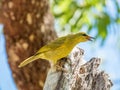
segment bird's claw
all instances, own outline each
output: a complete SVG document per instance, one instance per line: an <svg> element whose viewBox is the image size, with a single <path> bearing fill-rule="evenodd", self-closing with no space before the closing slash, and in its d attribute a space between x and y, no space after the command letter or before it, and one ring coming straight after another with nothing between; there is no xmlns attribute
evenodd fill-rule
<svg viewBox="0 0 120 90"><path fill-rule="evenodd" d="M63 58L57 61L56 65L54 66L56 66L56 70L59 71L68 72L67 69L64 68L64 66L66 62L70 63L68 59L69 58L64 57L66 58Z"/></svg>
<svg viewBox="0 0 120 90"><path fill-rule="evenodd" d="M56 70L59 71L68 72L66 69L58 65L56 65Z"/></svg>

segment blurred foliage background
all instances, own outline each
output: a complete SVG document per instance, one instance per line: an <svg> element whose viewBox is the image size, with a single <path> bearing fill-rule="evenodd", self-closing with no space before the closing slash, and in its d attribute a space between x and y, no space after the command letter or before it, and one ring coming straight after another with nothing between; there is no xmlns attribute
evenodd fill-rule
<svg viewBox="0 0 120 90"><path fill-rule="evenodd" d="M96 38L100 37L102 39L102 43L106 38L110 29L107 28L112 28L111 31L112 29L115 33L117 31L115 27L116 25L120 24L120 1L118 0L51 0L51 8L52 12L55 17L55 21L57 28L58 32L77 32L81 30L85 27L86 27L86 32L89 33L93 30L96 30L96 34L95 36Z"/></svg>

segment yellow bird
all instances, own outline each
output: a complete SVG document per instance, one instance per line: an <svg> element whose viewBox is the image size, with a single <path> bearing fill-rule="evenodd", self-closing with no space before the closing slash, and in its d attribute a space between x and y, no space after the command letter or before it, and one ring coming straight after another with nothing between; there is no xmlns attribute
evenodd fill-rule
<svg viewBox="0 0 120 90"><path fill-rule="evenodd" d="M71 51L75 46L77 44L81 42L83 42L94 39L94 38L90 36L83 32L80 32L76 34L72 34L62 37L58 38L52 42L50 43L49 43L38 50L38 52L32 56L26 59L21 63L20 63L19 67L22 67L26 65L35 60L40 59L38 58L49 60L53 62L55 65L57 62L57 61L64 57L66 57Z"/></svg>

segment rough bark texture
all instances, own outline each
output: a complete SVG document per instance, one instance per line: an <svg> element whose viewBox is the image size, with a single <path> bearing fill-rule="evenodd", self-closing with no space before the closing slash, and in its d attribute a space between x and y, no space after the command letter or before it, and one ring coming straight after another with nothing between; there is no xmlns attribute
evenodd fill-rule
<svg viewBox="0 0 120 90"><path fill-rule="evenodd" d="M90 61L86 62L85 61L82 57L84 53L84 51L82 49L78 48L74 48L70 55L68 61L70 62L66 62L64 66L67 71L68 72L64 72L60 71L59 72L54 69L54 67L50 69L50 71L48 73L46 81L44 86L44 90L110 90L110 89L112 85L112 83L108 76L108 74L107 74L103 71L98 70L98 66L100 65L101 59L99 58L92 58Z"/></svg>
<svg viewBox="0 0 120 90"><path fill-rule="evenodd" d="M23 68L18 68L18 63L19 65L21 61L32 55L42 46L52 40L56 38L56 33L54 32L53 25L53 19L49 11L49 7L48 0L0 0L0 23L4 24L4 32L6 40L6 46L9 62L10 66L12 70L13 76L19 90L42 90L48 69L50 67L49 62L42 60L38 60L30 64Z"/></svg>

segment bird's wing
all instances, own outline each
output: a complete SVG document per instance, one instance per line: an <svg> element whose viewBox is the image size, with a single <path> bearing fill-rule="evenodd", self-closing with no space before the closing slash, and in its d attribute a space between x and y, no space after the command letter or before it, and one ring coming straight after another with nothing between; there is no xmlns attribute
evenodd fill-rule
<svg viewBox="0 0 120 90"><path fill-rule="evenodd" d="M58 39L44 46L34 55L26 59L21 63L20 63L19 67L22 67L37 59L40 58L39 54L47 51L55 49L59 47L65 42L66 38L61 37L63 38L58 38Z"/></svg>
<svg viewBox="0 0 120 90"><path fill-rule="evenodd" d="M52 42L42 47L36 54L37 54L51 50L53 50L59 47L64 44L65 40L66 40L66 36L64 37L59 38Z"/></svg>

